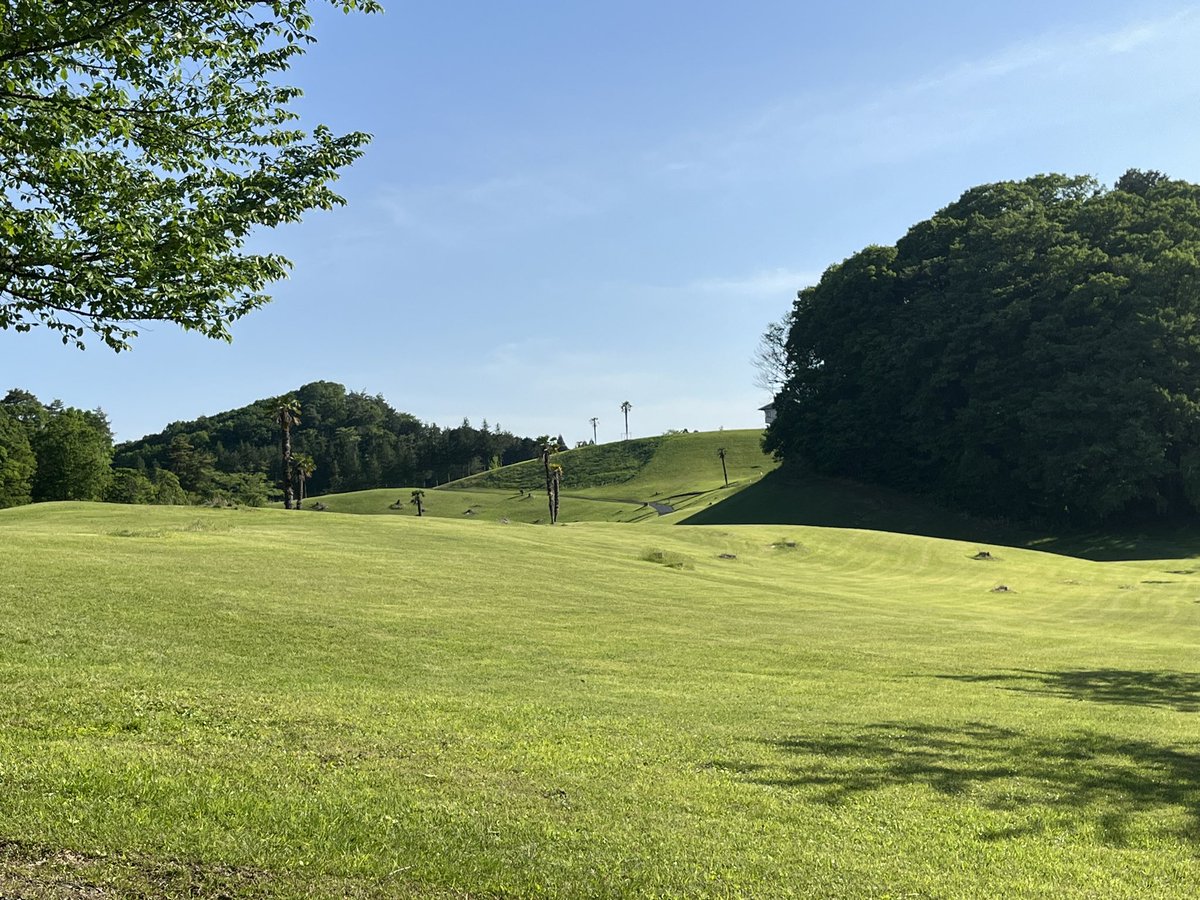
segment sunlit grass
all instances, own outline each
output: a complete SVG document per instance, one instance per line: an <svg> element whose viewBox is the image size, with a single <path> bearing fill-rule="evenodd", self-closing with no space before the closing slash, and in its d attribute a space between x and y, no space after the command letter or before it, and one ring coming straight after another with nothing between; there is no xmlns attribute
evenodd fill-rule
<svg viewBox="0 0 1200 900"><path fill-rule="evenodd" d="M978 545L848 530L779 526L660 528L598 523L552 528L445 519L52 504L0 512L0 685L0 894L29 895L63 885L100 885L113 894L501 896L1191 896L1200 877L1199 671L1200 575L1191 561L1099 563L1000 547L976 561Z"/></svg>
<svg viewBox="0 0 1200 900"><path fill-rule="evenodd" d="M777 463L761 451L761 430L672 435L578 448L553 456L564 472L559 522L659 522L670 525L700 508L712 506L756 483L765 473L775 470ZM544 524L549 520L543 464L534 459L424 490L424 515L435 517ZM319 504L327 511L360 514L417 515L411 499L413 487L370 490L308 498L303 507L308 510ZM724 447L730 484L726 487L718 451ZM650 503L657 503L678 513L662 516Z"/></svg>
<svg viewBox="0 0 1200 900"><path fill-rule="evenodd" d="M422 501L424 516L499 523L543 524L549 521L548 501L544 488L540 490L476 490L424 489ZM388 488L328 495L306 500L302 512L307 515L319 503L326 512L417 517L417 510L412 501L412 488ZM597 521L632 521L645 514L641 503L631 502L626 503L569 497L560 502L560 522Z"/></svg>

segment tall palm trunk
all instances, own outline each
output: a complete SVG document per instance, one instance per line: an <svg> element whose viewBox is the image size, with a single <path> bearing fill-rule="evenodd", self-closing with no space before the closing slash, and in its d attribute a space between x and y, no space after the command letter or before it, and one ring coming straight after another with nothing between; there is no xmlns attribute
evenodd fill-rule
<svg viewBox="0 0 1200 900"><path fill-rule="evenodd" d="M300 424L299 406L295 398L285 398L281 403L278 410L278 420L281 430L282 481L284 490L285 509L293 509L294 494L293 481L295 475L290 430L292 426Z"/></svg>
<svg viewBox="0 0 1200 900"><path fill-rule="evenodd" d="M550 455L550 448L548 444L542 447L541 458L544 467L548 504L551 524L554 524L555 518L555 503L553 491L553 480L549 461Z"/></svg>
<svg viewBox="0 0 1200 900"><path fill-rule="evenodd" d="M290 416L286 410L281 410L279 418L281 429L281 450L285 509L289 510L293 508L292 452L291 447L290 424Z"/></svg>
<svg viewBox="0 0 1200 900"><path fill-rule="evenodd" d="M556 524L559 513L560 499L560 488L562 473L561 467L555 465L554 469L552 482L553 486L551 502L551 524Z"/></svg>

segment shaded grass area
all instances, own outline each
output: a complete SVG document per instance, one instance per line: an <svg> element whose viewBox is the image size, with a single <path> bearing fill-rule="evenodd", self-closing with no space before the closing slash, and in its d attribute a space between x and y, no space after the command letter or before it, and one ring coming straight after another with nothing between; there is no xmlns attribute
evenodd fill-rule
<svg viewBox="0 0 1200 900"><path fill-rule="evenodd" d="M1200 575L1191 561L1101 563L1017 549L860 531L783 525L674 529L593 523L554 529L441 519L49 504L0 512L0 605L0 893L39 896L330 896L1191 896L1200 874L1196 645L1200 636Z"/></svg>
<svg viewBox="0 0 1200 900"><path fill-rule="evenodd" d="M1193 527L1170 526L1110 533L1055 531L1043 527L983 518L952 510L924 497L795 469L773 471L759 481L683 519L681 525L783 524L864 529L1027 548L1099 561L1171 559L1188 558L1200 552L1200 533Z"/></svg>
<svg viewBox="0 0 1200 900"><path fill-rule="evenodd" d="M1025 535L1004 523L967 516L911 495L844 479L820 475L797 468L774 470L756 483L712 506L697 512L681 523L692 525L769 524L813 525L823 527L854 528L999 544L1013 543Z"/></svg>
<svg viewBox="0 0 1200 900"><path fill-rule="evenodd" d="M1096 702L1158 707L1185 712L1200 712L1200 673L1182 672L1133 671L1107 668L1086 670L1047 671L1021 670L1000 673L940 676L954 680L991 684L1006 690Z"/></svg>
<svg viewBox="0 0 1200 900"><path fill-rule="evenodd" d="M763 742L779 759L774 765L721 764L760 785L799 790L823 805L843 806L857 796L918 786L946 798L969 796L983 809L1008 814L1036 811L1017 820L1007 814L978 835L987 842L1050 834L1085 834L1093 841L1116 849L1146 844L1163 837L1193 844L1200 839L1200 752L1169 747L1152 741L1085 732L1047 736L978 721L949 726L903 721L859 726L831 725L829 734L768 739Z"/></svg>
<svg viewBox="0 0 1200 900"><path fill-rule="evenodd" d="M89 854L0 840L0 896L42 900L88 897L148 898L165 896L250 897L272 896L259 887L268 876L264 873L218 865L209 866L134 857L119 852Z"/></svg>

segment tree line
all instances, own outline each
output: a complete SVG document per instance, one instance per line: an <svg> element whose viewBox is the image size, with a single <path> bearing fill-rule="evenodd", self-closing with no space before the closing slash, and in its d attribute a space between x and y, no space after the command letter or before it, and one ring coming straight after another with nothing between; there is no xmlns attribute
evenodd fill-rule
<svg viewBox="0 0 1200 900"><path fill-rule="evenodd" d="M1091 177L1052 174L974 187L890 246L869 246L826 271L818 284L800 291L786 324L776 421L767 432L766 447L784 459L827 472L936 495L961 507L997 516L1068 520L1091 525L1108 521L1194 515L1200 507L1200 186L1132 169L1107 190Z"/></svg>
<svg viewBox="0 0 1200 900"><path fill-rule="evenodd" d="M108 421L101 410L89 411L65 406L59 401L43 405L32 393L14 388L0 402L0 508L40 501L105 499L112 487L111 462L114 441Z"/></svg>
<svg viewBox="0 0 1200 900"><path fill-rule="evenodd" d="M44 500L108 500L138 503L175 503L224 501L257 506L281 496L284 484L295 484L296 472L285 472L280 452L279 408L286 399L295 401L298 421L290 430L291 457L302 467L304 492L309 495L383 487L429 486L539 456L541 443L484 422L476 429L465 419L458 427L442 428L393 409L381 396L348 391L340 384L314 381L286 397L267 398L238 409L170 425L161 432L114 447L107 420L101 411L86 412L54 404L44 405L26 391L13 390L0 405L0 507Z"/></svg>

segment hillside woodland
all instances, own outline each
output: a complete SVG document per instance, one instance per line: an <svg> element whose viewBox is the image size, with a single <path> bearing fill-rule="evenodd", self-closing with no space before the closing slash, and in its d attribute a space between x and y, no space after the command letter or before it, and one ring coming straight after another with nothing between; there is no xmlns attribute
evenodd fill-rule
<svg viewBox="0 0 1200 900"><path fill-rule="evenodd" d="M290 396L262 399L239 409L172 424L159 433L114 447L105 414L68 408L57 402L46 406L27 391L12 390L0 404L0 507L44 500L110 500L121 502L173 504L217 500L260 505L272 497L283 480L278 409L287 398L297 402L299 422L290 429L293 457L308 460L306 484L308 494L408 485L432 485L537 456L539 441L516 436L485 421L476 429L466 419L456 428L442 428L393 409L382 396L347 391L343 385L323 381L304 385Z"/></svg>
<svg viewBox="0 0 1200 900"><path fill-rule="evenodd" d="M787 324L785 382L776 397L777 417L765 445L786 461L822 472L938 496L962 508L996 516L1069 520L1079 524L1194 515L1200 507L1200 186L1133 169L1108 190L1091 178L1055 174L979 186L913 228L893 246L869 246L826 271L817 285L800 291Z"/></svg>

